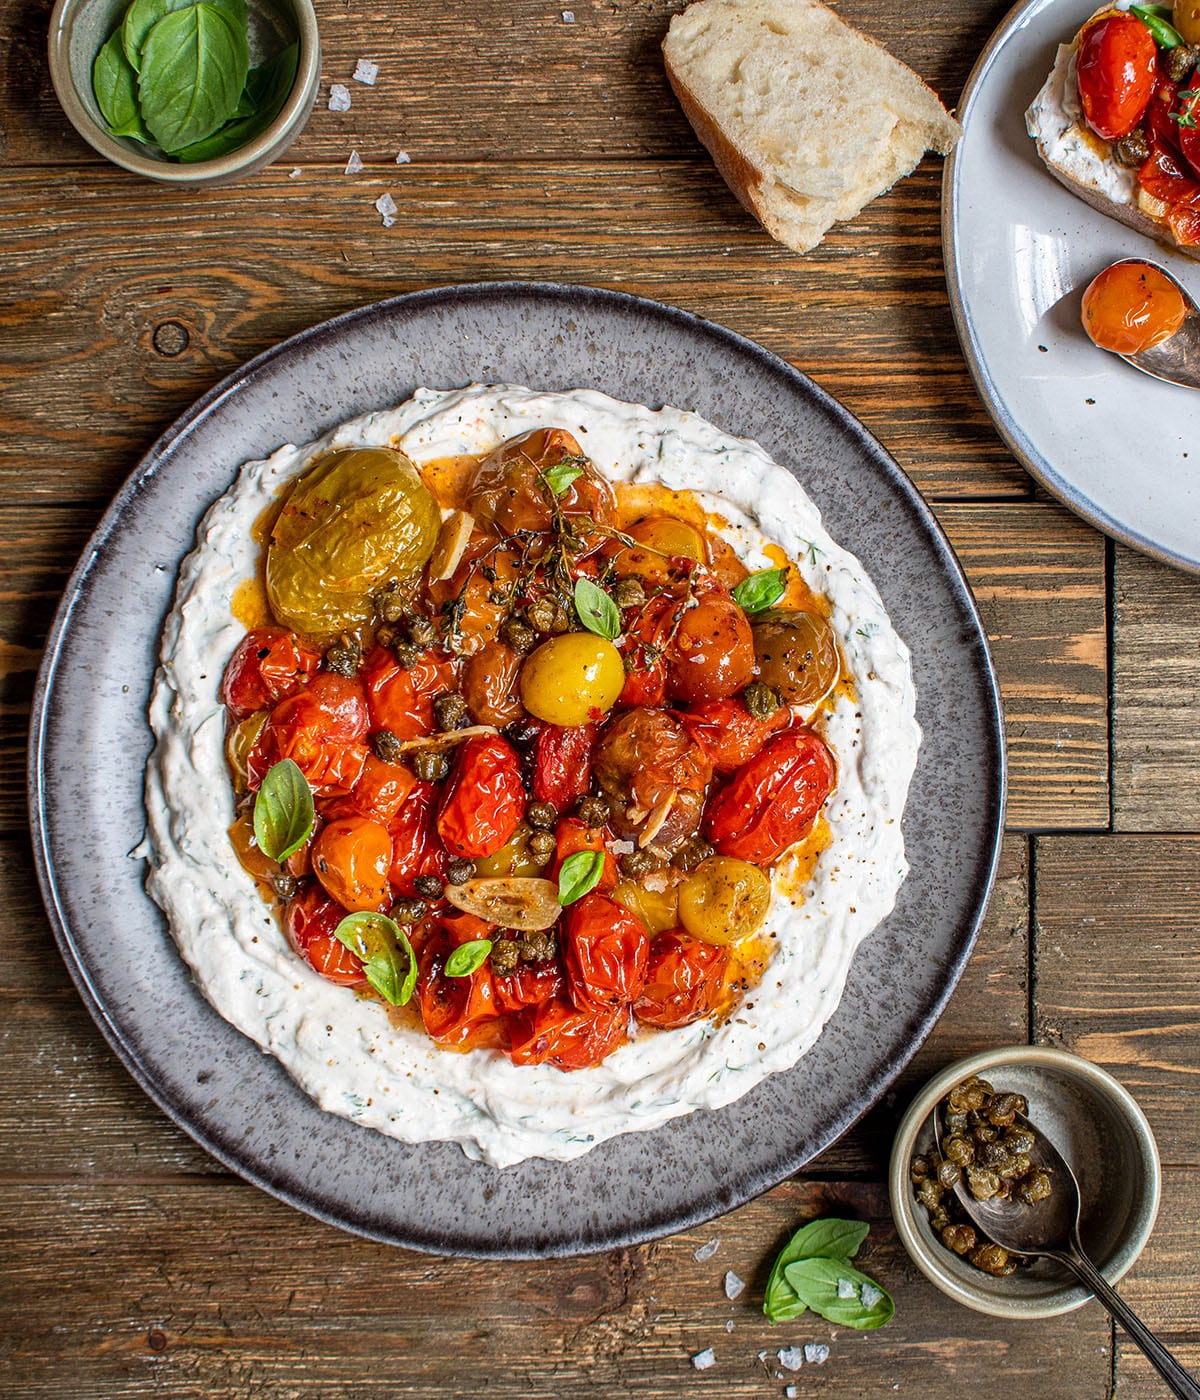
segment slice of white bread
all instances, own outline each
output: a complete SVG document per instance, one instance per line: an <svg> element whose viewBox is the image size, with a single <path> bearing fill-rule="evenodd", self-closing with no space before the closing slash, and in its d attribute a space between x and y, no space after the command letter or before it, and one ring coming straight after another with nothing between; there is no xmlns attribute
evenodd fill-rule
<svg viewBox="0 0 1200 1400"><path fill-rule="evenodd" d="M1168 207L1138 186L1135 169L1117 163L1110 144L1086 127L1078 94L1075 64L1082 28L1069 44L1059 45L1054 66L1026 113L1026 130L1035 140L1039 156L1052 175L1073 194L1099 212L1191 258L1200 260L1200 246L1179 244L1165 219ZM1104 5L1092 18L1109 11Z"/></svg>
<svg viewBox="0 0 1200 1400"><path fill-rule="evenodd" d="M849 26L818 0L698 0L672 20L663 47L667 76L688 118L735 195L778 241L801 253L815 247L834 222L846 220L916 167L928 148L947 154L962 130L918 76L878 44Z"/></svg>

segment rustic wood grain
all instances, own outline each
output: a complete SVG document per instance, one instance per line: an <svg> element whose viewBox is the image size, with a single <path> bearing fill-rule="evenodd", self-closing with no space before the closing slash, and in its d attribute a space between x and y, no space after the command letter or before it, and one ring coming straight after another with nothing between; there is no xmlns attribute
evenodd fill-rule
<svg viewBox="0 0 1200 1400"><path fill-rule="evenodd" d="M1113 773L1115 829L1141 832L1200 831L1200 636L1200 578L1175 571L1120 546L1116 549L1113 663L1115 760Z"/></svg>
<svg viewBox="0 0 1200 1400"><path fill-rule="evenodd" d="M1151 1120L1165 1164L1200 1167L1200 1126L1195 1109L1200 1063L1200 908L1195 897L1200 871L1200 838L1185 836L1123 836L1114 838L1052 837L1037 840L1037 915L1035 981L1037 1040L1061 1045L1111 1070L1137 1098ZM1200 1315L1200 1286L1190 1283L1195 1314Z"/></svg>
<svg viewBox="0 0 1200 1400"><path fill-rule="evenodd" d="M791 1183L702 1229L650 1246L577 1260L502 1264L432 1259L364 1242L301 1217L239 1183L193 1183L124 1189L0 1184L0 1212L9 1223L0 1310L9 1320L3 1345L11 1400L75 1395L132 1397L169 1394L175 1400L244 1400L249 1395L431 1398L475 1393L532 1400L636 1394L759 1400L795 1383L799 1394L844 1397L911 1392L946 1396L981 1392L1000 1366L1008 1383L1040 1395L1048 1355L1054 1354L1055 1394L1086 1400L1107 1396L1109 1326L1096 1308L1036 1327L965 1316L918 1275L894 1237L882 1187L849 1183ZM880 1333L854 1333L811 1316L772 1328L759 1311L771 1256L800 1222L830 1212L868 1220L873 1230L857 1262L895 1295L897 1318ZM831 1350L824 1365L784 1371L777 1351L806 1342L824 1343ZM727 1270L748 1284L736 1302L725 1297ZM690 1358L711 1346L717 1364L699 1373ZM712 1239L719 1243L712 1258L697 1262L694 1251Z"/></svg>

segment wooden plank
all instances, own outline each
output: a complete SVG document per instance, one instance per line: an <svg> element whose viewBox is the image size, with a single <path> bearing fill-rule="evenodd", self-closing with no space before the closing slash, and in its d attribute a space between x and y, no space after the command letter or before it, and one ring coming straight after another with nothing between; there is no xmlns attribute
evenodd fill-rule
<svg viewBox="0 0 1200 1400"><path fill-rule="evenodd" d="M1109 824L1106 612L1104 539L1057 504L1038 502L1021 505L972 506L953 503L936 508L973 588L990 641L1004 700L1009 767L1008 824L1010 828L1103 828Z"/></svg>
<svg viewBox="0 0 1200 1400"><path fill-rule="evenodd" d="M348 308L418 288L485 279L543 279L609 286L679 305L748 335L812 375L874 431L923 490L946 496L1027 496L1030 482L1005 450L976 395L958 347L946 296L937 226L939 171L932 162L804 259L776 246L740 211L706 160L670 164L626 163L393 166L352 178L321 168L292 181L277 168L231 203L227 190L170 193L99 168L47 181L38 170L0 171L0 229L13 287L0 354L0 488L8 499L104 502L162 429L219 378L280 339ZM385 231L372 203L386 190L399 204L395 227Z"/></svg>
<svg viewBox="0 0 1200 1400"><path fill-rule="evenodd" d="M790 1184L701 1229L649 1246L576 1260L501 1264L428 1258L365 1242L304 1218L249 1188L226 1182L120 1189L98 1186L0 1185L0 1215L8 1223L0 1311L5 1320L6 1395L26 1400L97 1395L129 1397L169 1394L177 1400L244 1400L244 1396L403 1396L413 1400L484 1391L498 1400L554 1400L566 1394L606 1398L629 1390L653 1398L689 1395L756 1400L796 1383L800 1394L839 1397L916 1392L935 1400L981 1392L1000 1368L1009 1384L1042 1394L1048 1353L1054 1355L1055 1394L1098 1400L1108 1393L1107 1321L1096 1308L1032 1327L960 1313L915 1271L894 1236L882 1187L849 1183ZM827 1212L868 1219L873 1229L858 1261L896 1296L897 1318L880 1333L855 1333L809 1316L773 1328L758 1310L772 1255L799 1223ZM791 1373L779 1365L778 1350L807 1342L828 1345L828 1361ZM749 1285L735 1302L724 1294L727 1270ZM711 1370L696 1371L690 1358L711 1346L717 1358ZM719 1241L713 1257L697 1262L694 1252L710 1239Z"/></svg>
<svg viewBox="0 0 1200 1400"><path fill-rule="evenodd" d="M1059 1044L1109 1069L1132 1093L1148 1115L1165 1164L1190 1167L1200 1166L1200 1126L1194 1108L1200 1052L1200 909L1194 897L1200 866L1200 838L1185 836L1122 836L1106 838L1040 837L1037 842L1037 916L1035 982L1037 1041ZM1192 1312L1200 1315L1200 1290Z"/></svg>
<svg viewBox="0 0 1200 1400"><path fill-rule="evenodd" d="M1114 819L1117 830L1145 832L1200 831L1200 729L1195 721L1200 705L1200 578L1176 571L1123 547L1116 548L1114 664Z"/></svg>

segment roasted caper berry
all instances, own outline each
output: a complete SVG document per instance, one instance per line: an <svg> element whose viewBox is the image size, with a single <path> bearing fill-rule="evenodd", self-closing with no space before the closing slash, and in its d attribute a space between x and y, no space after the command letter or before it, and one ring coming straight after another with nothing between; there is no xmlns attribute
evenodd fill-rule
<svg viewBox="0 0 1200 1400"><path fill-rule="evenodd" d="M931 1210L929 1214L930 1226L936 1234L940 1234L946 1227L952 1223L950 1216L944 1207L939 1205Z"/></svg>
<svg viewBox="0 0 1200 1400"><path fill-rule="evenodd" d="M659 858L647 850L636 850L620 856L619 865L621 872L631 878L636 879L660 869L661 865Z"/></svg>
<svg viewBox="0 0 1200 1400"><path fill-rule="evenodd" d="M944 1139L943 1146L944 1155L947 1159L961 1167L971 1165L976 1159L975 1146L970 1139L961 1135L952 1135Z"/></svg>
<svg viewBox="0 0 1200 1400"><path fill-rule="evenodd" d="M1008 1165L1002 1164L997 1169L1003 1179L1013 1182L1019 1181L1031 1171L1031 1160L1028 1153L1012 1153Z"/></svg>
<svg viewBox="0 0 1200 1400"><path fill-rule="evenodd" d="M1028 1174L1017 1186L1017 1194L1020 1199L1027 1204L1033 1204L1049 1197L1052 1193L1052 1182L1048 1173L1041 1169L1036 1169Z"/></svg>
<svg viewBox="0 0 1200 1400"><path fill-rule="evenodd" d="M526 609L526 616L529 626L539 633L559 633L567 631L570 625L570 616L561 602L549 595L543 594L531 602Z"/></svg>
<svg viewBox="0 0 1200 1400"><path fill-rule="evenodd" d="M423 614L413 614L404 619L404 630L410 643L416 646L426 648L431 646L436 642L438 635L436 624L428 617Z"/></svg>
<svg viewBox="0 0 1200 1400"><path fill-rule="evenodd" d="M520 655L527 653L536 644L537 634L528 624L515 617L509 617L502 625L500 629L501 640L514 652Z"/></svg>
<svg viewBox="0 0 1200 1400"><path fill-rule="evenodd" d="M612 596L618 607L623 609L642 606L646 601L646 596L644 588L640 580L631 576L620 580L616 583L612 591Z"/></svg>
<svg viewBox="0 0 1200 1400"><path fill-rule="evenodd" d="M394 647L394 655L400 668L406 670L416 666L422 658L422 648L409 644L402 644Z"/></svg>
<svg viewBox="0 0 1200 1400"><path fill-rule="evenodd" d="M528 842L528 848L530 855L537 864L545 865L556 855L557 843L554 836L550 832L543 830L533 832Z"/></svg>
<svg viewBox="0 0 1200 1400"><path fill-rule="evenodd" d="M540 830L552 829L556 825L558 818L557 811L550 803L539 801L534 801L527 806L525 816L529 825Z"/></svg>
<svg viewBox="0 0 1200 1400"><path fill-rule="evenodd" d="M289 899L295 894L298 884L296 878L286 872L282 872L274 877L272 884L276 895L283 899Z"/></svg>
<svg viewBox="0 0 1200 1400"><path fill-rule="evenodd" d="M398 623L404 618L409 606L409 599L403 591L396 588L381 591L376 597L376 606L380 617L387 623Z"/></svg>
<svg viewBox="0 0 1200 1400"><path fill-rule="evenodd" d="M519 949L519 954L521 961L533 963L547 961L556 955L556 942L553 935L550 931L522 933Z"/></svg>
<svg viewBox="0 0 1200 1400"><path fill-rule="evenodd" d="M444 755L432 749L422 749L415 752L412 761L413 770L418 779L429 782L436 782L445 779L450 771L450 763Z"/></svg>
<svg viewBox="0 0 1200 1400"><path fill-rule="evenodd" d="M370 737L371 748L377 757L384 762L393 763L398 762L403 751L403 743L395 733L389 730L382 729L374 732Z"/></svg>
<svg viewBox="0 0 1200 1400"><path fill-rule="evenodd" d="M986 1167L971 1166L966 1169L967 1184L971 1194L977 1200L984 1201L992 1199L1001 1194L1003 1183L996 1172Z"/></svg>
<svg viewBox="0 0 1200 1400"><path fill-rule="evenodd" d="M977 1240L976 1230L971 1226L966 1224L951 1224L940 1230L940 1238L945 1245L958 1255L963 1255L976 1246Z"/></svg>
<svg viewBox="0 0 1200 1400"><path fill-rule="evenodd" d="M446 876L448 883L455 885L463 885L475 875L475 866L473 861L463 858L451 858L446 868Z"/></svg>
<svg viewBox="0 0 1200 1400"><path fill-rule="evenodd" d="M971 1079L955 1087L950 1093L947 1100L947 1106L951 1113L967 1113L980 1111L990 1091L990 1086L984 1081L977 1079Z"/></svg>
<svg viewBox="0 0 1200 1400"><path fill-rule="evenodd" d="M677 851L672 859L672 864L676 867L685 871L690 871L694 869L715 853L715 848L701 837L693 836Z"/></svg>
<svg viewBox="0 0 1200 1400"><path fill-rule="evenodd" d="M507 975L515 970L520 960L520 947L517 941L513 939L503 939L497 938L493 943L489 958L493 972L499 975Z"/></svg>
<svg viewBox="0 0 1200 1400"><path fill-rule="evenodd" d="M326 670L345 677L353 677L357 672L362 662L362 653L357 645L351 642L336 644L328 648L324 656L324 663Z"/></svg>
<svg viewBox="0 0 1200 1400"><path fill-rule="evenodd" d="M1029 1153L1034 1145L1035 1138L1031 1131L1021 1126L1014 1126L1004 1134L1003 1142L1013 1154L1023 1153Z"/></svg>
<svg viewBox="0 0 1200 1400"><path fill-rule="evenodd" d="M1016 1111L1016 1096L1009 1093L1001 1093L993 1096L985 1110L986 1117L993 1126L1008 1127L1013 1124Z"/></svg>
<svg viewBox="0 0 1200 1400"><path fill-rule="evenodd" d="M433 699L433 707L435 722L441 732L449 732L463 727L470 722L469 709L463 696L457 692L444 692Z"/></svg>
<svg viewBox="0 0 1200 1400"><path fill-rule="evenodd" d="M1010 1165L1012 1160L1012 1154L1003 1141L998 1140L985 1143L978 1154L978 1159L982 1165L997 1170Z"/></svg>
<svg viewBox="0 0 1200 1400"><path fill-rule="evenodd" d="M610 803L603 796L586 795L580 798L576 806L576 817L590 828L599 828L606 824L611 814Z"/></svg>
<svg viewBox="0 0 1200 1400"><path fill-rule="evenodd" d="M916 1189L916 1197L922 1205L931 1210L940 1205L944 1194L944 1189L936 1179L931 1176L920 1182Z"/></svg>
<svg viewBox="0 0 1200 1400"><path fill-rule="evenodd" d="M443 883L438 877L431 875L420 875L414 879L413 884L418 893L428 899L433 900L441 899L443 892Z"/></svg>
<svg viewBox="0 0 1200 1400"><path fill-rule="evenodd" d="M961 1135L967 1133L969 1126L968 1115L964 1113L947 1111L944 1115L943 1124L946 1133L952 1135Z"/></svg>
<svg viewBox="0 0 1200 1400"><path fill-rule="evenodd" d="M391 907L390 916L396 923L409 925L417 923L426 915L427 907L423 900L413 897L401 897Z"/></svg>
<svg viewBox="0 0 1200 1400"><path fill-rule="evenodd" d="M1198 52L1195 47L1185 44L1180 44L1164 53L1160 51L1159 62L1165 62L1166 76L1173 82L1180 82L1187 77L1197 62ZM1147 156L1142 159L1148 158L1149 153L1147 147ZM1145 139L1143 134L1143 144Z"/></svg>
<svg viewBox="0 0 1200 1400"><path fill-rule="evenodd" d="M778 711L781 702L778 692L761 682L753 682L744 688L742 696L748 710L755 718L763 720L768 719Z"/></svg>
<svg viewBox="0 0 1200 1400"><path fill-rule="evenodd" d="M1016 1261L1000 1246L987 1241L970 1251L967 1256L973 1265L992 1276L1006 1276L1014 1272L1017 1266Z"/></svg>

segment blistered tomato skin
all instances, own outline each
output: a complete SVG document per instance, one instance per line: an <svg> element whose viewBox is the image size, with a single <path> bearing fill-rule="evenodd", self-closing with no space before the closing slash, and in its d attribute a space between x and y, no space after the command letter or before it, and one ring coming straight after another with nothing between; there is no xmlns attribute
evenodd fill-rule
<svg viewBox="0 0 1200 1400"><path fill-rule="evenodd" d="M1187 314L1186 302L1181 292L1169 277L1151 264L1124 262L1106 268L1088 286L1082 300L1082 323L1087 334L1100 348L1122 355L1138 354L1166 341L1180 329Z"/></svg>
<svg viewBox="0 0 1200 1400"><path fill-rule="evenodd" d="M443 844L452 856L471 858L492 855L508 842L524 815L526 800L519 759L512 747L501 735L472 738L460 745L451 778L437 818L437 830Z"/></svg>
<svg viewBox="0 0 1200 1400"><path fill-rule="evenodd" d="M728 955L725 949L693 938L680 930L663 933L652 945L644 988L634 1004L634 1015L641 1022L663 1028L675 1028L711 1015L719 1000L728 963Z"/></svg>
<svg viewBox="0 0 1200 1400"><path fill-rule="evenodd" d="M227 665L223 678L221 698L235 720L241 720L298 692L319 667L321 655L285 628L258 628L245 636Z"/></svg>
<svg viewBox="0 0 1200 1400"><path fill-rule="evenodd" d="M769 865L803 837L835 784L836 770L833 756L822 740L811 729L796 727L773 737L757 755L735 773L708 808L704 827L719 853L762 866Z"/></svg>
<svg viewBox="0 0 1200 1400"><path fill-rule="evenodd" d="M338 985L361 986L366 982L360 959L335 937L333 932L345 915L345 910L325 893L318 884L306 884L288 903L286 917L286 930L289 941L299 954L321 975Z"/></svg>
<svg viewBox="0 0 1200 1400"><path fill-rule="evenodd" d="M600 893L590 893L569 907L562 936L568 988L571 1001L580 1011L609 1011L633 1001L641 992L645 979L650 944L646 928L632 912Z"/></svg>
<svg viewBox="0 0 1200 1400"><path fill-rule="evenodd" d="M1157 47L1146 25L1130 14L1112 13L1087 26L1078 50L1077 65L1079 94L1087 124L1104 140L1115 140L1131 133L1141 120L1153 96L1157 69Z"/></svg>
<svg viewBox="0 0 1200 1400"><path fill-rule="evenodd" d="M714 592L684 614L667 655L667 690L675 699L697 703L723 699L739 691L753 678L755 663L753 636L745 613L726 595Z"/></svg>

